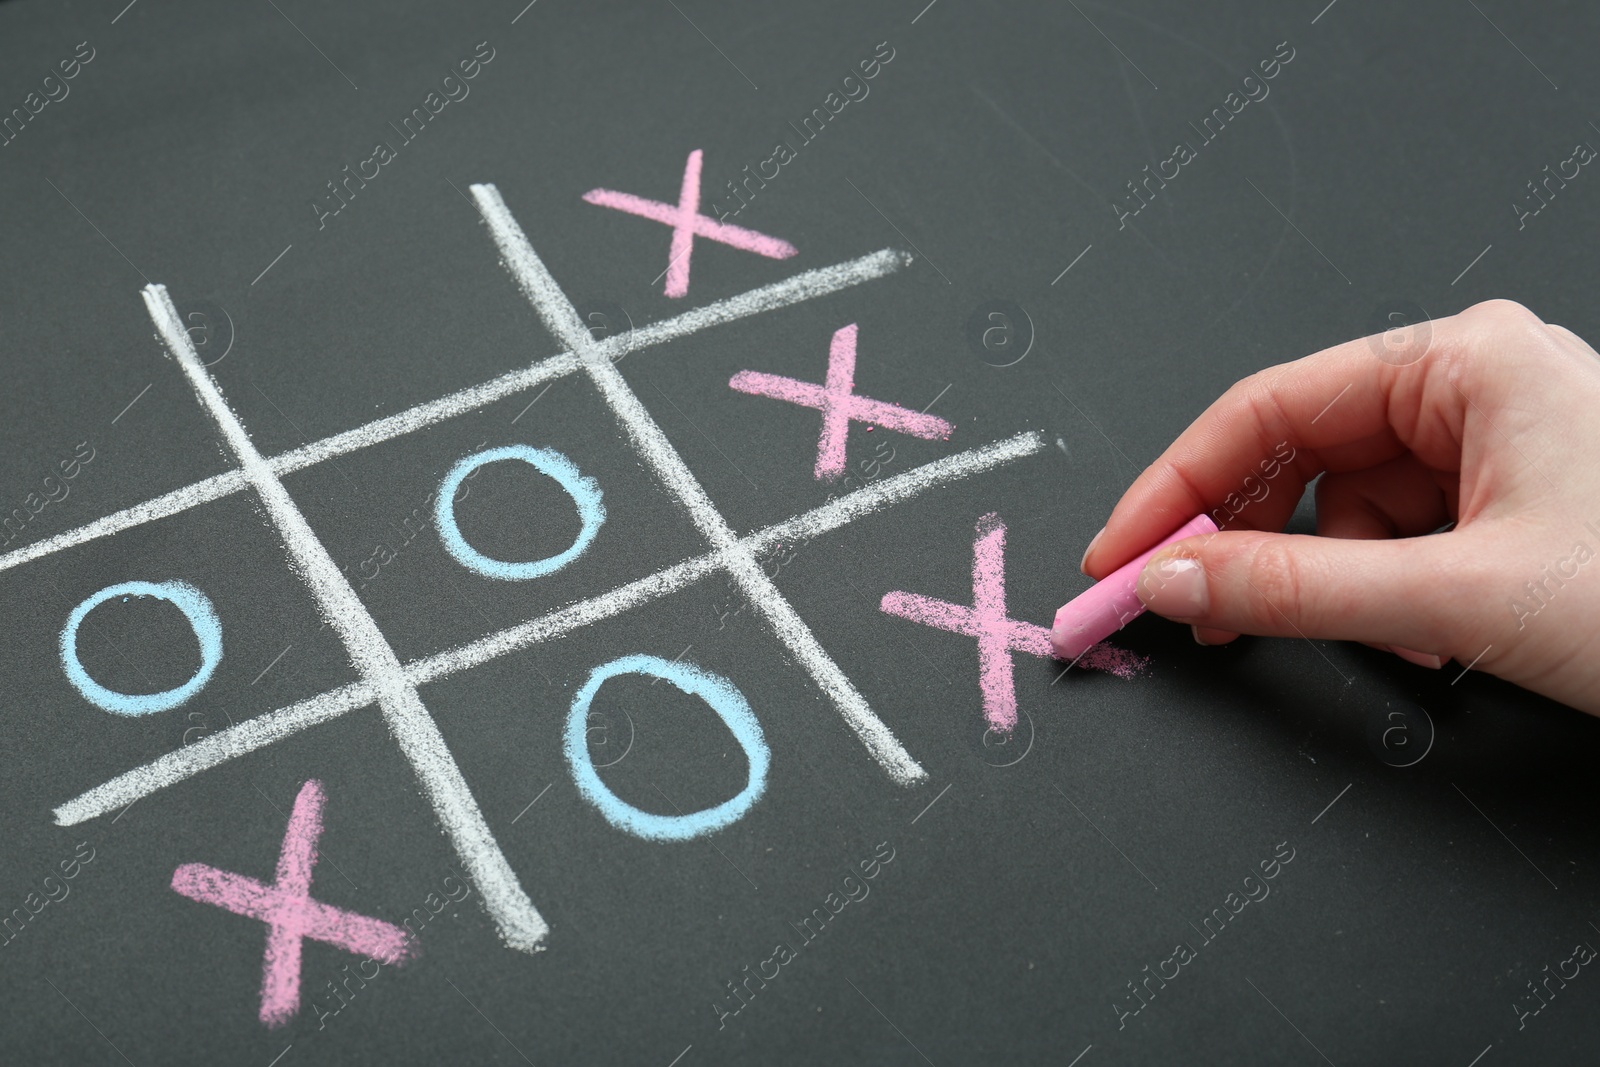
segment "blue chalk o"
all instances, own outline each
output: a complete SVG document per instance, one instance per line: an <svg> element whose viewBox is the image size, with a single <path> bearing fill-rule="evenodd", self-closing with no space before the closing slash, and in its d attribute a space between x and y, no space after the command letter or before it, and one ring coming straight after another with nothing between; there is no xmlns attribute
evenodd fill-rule
<svg viewBox="0 0 1600 1067"><path fill-rule="evenodd" d="M618 658L595 669L575 697L565 726L564 751L579 791L613 827L642 838L657 841L684 841L709 834L740 819L763 794L771 757L760 726L743 695L728 679L691 665L640 654ZM605 681L624 674L643 674L666 681L685 693L702 698L725 724L743 749L748 763L748 778L745 787L730 799L712 807L685 815L665 816L642 811L617 797L598 776L586 745L586 725L592 700Z"/></svg>
<svg viewBox="0 0 1600 1067"><path fill-rule="evenodd" d="M84 698L106 711L123 716L142 716L175 708L193 697L210 679L222 657L221 623L210 600L199 590L183 582L174 580L160 583L134 581L108 586L79 603L70 614L59 640L60 653L67 678ZM89 677L78 656L77 637L80 625L90 611L114 597L155 597L173 604L185 615L199 643L202 662L195 674L181 686L150 694L126 694L106 688Z"/></svg>
<svg viewBox="0 0 1600 1067"><path fill-rule="evenodd" d="M493 448L465 457L456 463L444 477L435 504L435 523L446 549L454 559L477 574L505 581L527 580L554 573L573 561L588 548L605 519L601 489L595 480L583 474L569 458L557 451L522 445L510 445ZM489 463L513 459L525 462L557 482L573 500L580 518L580 530L572 545L562 552L539 560L512 562L492 559L469 545L461 533L455 515L454 498L463 481L479 468Z"/></svg>

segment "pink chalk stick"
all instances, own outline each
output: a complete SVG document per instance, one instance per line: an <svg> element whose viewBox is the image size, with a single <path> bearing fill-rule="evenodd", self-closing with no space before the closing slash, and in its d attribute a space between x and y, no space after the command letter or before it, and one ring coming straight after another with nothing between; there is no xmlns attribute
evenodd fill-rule
<svg viewBox="0 0 1600 1067"><path fill-rule="evenodd" d="M1158 551L1171 544L1187 538L1217 532L1215 522L1203 514L1194 518L1152 548L1129 562L1060 608L1056 614L1051 634L1051 643L1058 658L1074 662L1094 645L1123 627L1146 610L1137 595L1136 583L1143 568Z"/></svg>

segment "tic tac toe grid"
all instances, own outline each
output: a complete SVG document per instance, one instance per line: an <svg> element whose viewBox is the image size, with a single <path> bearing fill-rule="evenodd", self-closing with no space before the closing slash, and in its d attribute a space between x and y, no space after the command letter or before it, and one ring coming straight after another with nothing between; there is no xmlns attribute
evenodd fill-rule
<svg viewBox="0 0 1600 1067"><path fill-rule="evenodd" d="M54 809L57 824L74 825L125 807L144 796L350 711L376 703L506 944L522 951L538 950L549 929L504 856L419 692L420 686L641 606L724 571L891 779L907 786L927 777L760 566L759 556L775 546L814 537L932 488L1013 462L1044 447L1039 435L1027 433L950 456L833 499L829 503L741 537L734 531L614 363L631 352L688 336L713 326L810 300L894 273L912 261L894 249L808 272L601 341L594 339L491 183L469 190L509 272L546 327L567 350L500 377L278 455L263 457L199 357L164 286L153 283L141 293L159 334L227 443L237 467L0 557L1 571L243 491L255 492L324 617L340 638L359 680L229 727L106 781ZM431 656L403 663L285 488L281 476L412 432L568 375L585 374L617 419L637 456L694 523L710 550L642 578Z"/></svg>

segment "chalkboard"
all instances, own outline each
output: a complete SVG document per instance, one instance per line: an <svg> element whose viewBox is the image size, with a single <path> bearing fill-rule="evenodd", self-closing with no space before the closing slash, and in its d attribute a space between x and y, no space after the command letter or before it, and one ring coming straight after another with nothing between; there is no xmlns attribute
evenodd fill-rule
<svg viewBox="0 0 1600 1067"><path fill-rule="evenodd" d="M1075 563L1129 481L1233 380L1347 338L1507 296L1590 338L1600 334L1594 303L1596 12L1571 2L1269 3L718 2L188 3L115 0L0 6L0 186L5 198L5 388L0 393L0 679L5 735L0 834L0 1040L15 1063L768 1063L1550 1063L1586 1057L1599 1035L1593 774L1600 724L1455 663L1431 673L1360 645L1264 639L1201 649L1180 626L1144 617L1072 670L1048 658L1041 627L1087 583Z"/></svg>

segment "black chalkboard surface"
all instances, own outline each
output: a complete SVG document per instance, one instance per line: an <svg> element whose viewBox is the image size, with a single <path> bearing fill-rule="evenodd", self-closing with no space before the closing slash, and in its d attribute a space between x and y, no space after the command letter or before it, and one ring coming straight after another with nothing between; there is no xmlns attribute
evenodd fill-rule
<svg viewBox="0 0 1600 1067"><path fill-rule="evenodd" d="M1593 338L1597 13L1574 3L933 3L499 3L110 2L0 5L0 191L4 191L5 387L0 393L0 716L5 734L0 833L0 1045L13 1063L623 1063L652 1064L1551 1063L1588 1059L1599 1034L1593 774L1600 724L1456 664L1430 673L1358 645L1251 638L1209 650L1161 619L1141 619L1072 671L1039 653L1054 608L1087 586L1076 560L1131 478L1234 379L1352 336L1502 295Z"/></svg>

